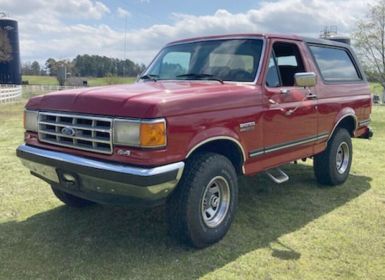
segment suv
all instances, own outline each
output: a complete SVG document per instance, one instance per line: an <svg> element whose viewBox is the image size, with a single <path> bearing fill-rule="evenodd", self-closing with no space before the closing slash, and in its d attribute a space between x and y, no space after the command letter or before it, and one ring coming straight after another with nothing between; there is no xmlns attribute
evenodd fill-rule
<svg viewBox="0 0 385 280"><path fill-rule="evenodd" d="M348 176L352 161L352 137L369 138L373 135L369 127L371 108L371 97L367 81L352 50L348 45L336 42L292 36L257 34L242 34L196 38L173 42L163 48L135 84L62 91L31 98L25 107L25 144L18 147L17 154L31 173L50 184L55 195L68 206L80 207L95 203L120 204L138 206L154 206L165 203L170 230L177 238L188 242L195 247L205 247L221 239L229 229L235 215L238 191L237 176L266 172L277 184L289 179L279 167L299 159L313 158L315 176L319 183L332 186L344 183Z"/></svg>

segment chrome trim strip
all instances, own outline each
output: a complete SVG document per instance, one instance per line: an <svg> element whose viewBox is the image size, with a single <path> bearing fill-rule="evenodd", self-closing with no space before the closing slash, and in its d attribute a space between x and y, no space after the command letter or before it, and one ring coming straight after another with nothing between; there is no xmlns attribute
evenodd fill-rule
<svg viewBox="0 0 385 280"><path fill-rule="evenodd" d="M85 119L94 120L98 120L107 122L111 122L112 120L112 118L102 117L87 114L83 115L84 114L79 114L73 113L75 114L70 113L54 112L43 111L39 111L39 114L46 115L64 117L81 118Z"/></svg>
<svg viewBox="0 0 385 280"><path fill-rule="evenodd" d="M255 150L249 153L249 157L255 157L261 155L265 153L264 149L257 149L259 150Z"/></svg>
<svg viewBox="0 0 385 280"><path fill-rule="evenodd" d="M240 142L236 139L231 137L225 136L218 136L216 137L212 137L205 140L195 145L187 154L185 158L187 159L196 149L205 144L216 140L229 140L235 143L241 150L243 157L243 164L247 158L246 155L245 151L243 147ZM242 163L242 168L244 174L244 170L243 165Z"/></svg>
<svg viewBox="0 0 385 280"><path fill-rule="evenodd" d="M152 168L144 168L134 167L118 164L114 164L90 159L72 155L64 153L51 151L43 149L37 148L23 144L19 146L18 150L27 153L66 163L74 164L82 166L87 167L122 173L145 177L157 175L171 171L178 170L178 177L180 178L182 172L184 167L184 162L180 162L174 163Z"/></svg>
<svg viewBox="0 0 385 280"><path fill-rule="evenodd" d="M87 137L75 136L71 136L72 139L75 139L87 141L93 141L97 140L98 143L110 144L110 141L108 140L96 138ZM40 128L39 132L46 134L55 136L66 137L66 136L61 133L52 132L47 130L41 129ZM50 142L55 143L58 145L62 145L62 143L58 144L58 142L46 140L45 139L42 141L46 142ZM74 148L78 149L78 146L74 146L68 145ZM100 150L96 150L98 152L100 152ZM73 126L70 127L73 128ZM95 150L91 150L94 151L96 151Z"/></svg>
<svg viewBox="0 0 385 280"><path fill-rule="evenodd" d="M370 124L371 120L372 119L367 119L359 121L359 127L366 126L368 126Z"/></svg>
<svg viewBox="0 0 385 280"><path fill-rule="evenodd" d="M330 133L324 132L317 135L300 139L298 140L288 142L267 147L262 149L258 149L250 152L249 155L250 158L263 155L266 154L293 147L309 143L318 141L328 137Z"/></svg>
<svg viewBox="0 0 385 280"><path fill-rule="evenodd" d="M320 140L329 136L328 133L323 133L318 135L301 139L299 140L289 142L285 144L281 144L276 146L272 146L265 149L265 153L269 153L274 152L279 150L288 148L293 147L299 145L306 144L312 142L314 142Z"/></svg>
<svg viewBox="0 0 385 280"><path fill-rule="evenodd" d="M232 141L237 144L240 149L241 149L244 161L246 159L246 155L244 150L240 142L234 138L226 136L218 136L216 137L212 137L205 140L197 144L187 153L186 158L188 158L196 149L205 144L212 141L219 140L228 140Z"/></svg>
<svg viewBox="0 0 385 280"><path fill-rule="evenodd" d="M341 121L347 117L351 116L352 117L354 118L355 122L354 132L358 127L358 123L356 115L352 113L348 113L350 114L346 114L341 117L338 122L337 121L333 128L329 136L328 140L330 140L330 139L334 133L335 130Z"/></svg>
<svg viewBox="0 0 385 280"><path fill-rule="evenodd" d="M104 129L95 127L95 128L88 127L84 125L80 125L78 124L76 125L70 124L71 127L77 129L83 129L95 131L108 133L109 131L110 133L110 129ZM41 121L40 120L39 124L49 125L53 125L68 126L68 123L63 123L57 122L57 123Z"/></svg>

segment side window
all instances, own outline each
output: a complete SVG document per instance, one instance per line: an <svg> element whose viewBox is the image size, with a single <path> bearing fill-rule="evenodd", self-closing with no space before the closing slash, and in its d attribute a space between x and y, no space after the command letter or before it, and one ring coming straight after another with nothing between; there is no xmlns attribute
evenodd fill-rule
<svg viewBox="0 0 385 280"><path fill-rule="evenodd" d="M159 77L164 79L177 77L175 76L179 75L186 74L188 71L190 63L191 53L187 52L169 52L163 57L159 73Z"/></svg>
<svg viewBox="0 0 385 280"><path fill-rule="evenodd" d="M280 85L280 81L277 67L275 61L273 53L270 58L267 72L266 77L266 85L269 87L279 87Z"/></svg>
<svg viewBox="0 0 385 280"><path fill-rule="evenodd" d="M301 72L305 72L304 64L299 50L297 45L292 43L279 42L274 43L273 48L278 66L279 73L281 78L282 86L294 86L295 82L294 77L295 74Z"/></svg>
<svg viewBox="0 0 385 280"><path fill-rule="evenodd" d="M311 45L310 49L313 55L320 70L322 76L325 81L353 81L362 80L349 54L346 49L331 47L321 46L317 46Z"/></svg>

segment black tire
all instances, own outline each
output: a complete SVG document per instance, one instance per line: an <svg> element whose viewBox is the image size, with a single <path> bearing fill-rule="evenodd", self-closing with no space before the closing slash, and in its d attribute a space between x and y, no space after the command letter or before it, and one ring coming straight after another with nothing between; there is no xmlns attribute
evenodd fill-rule
<svg viewBox="0 0 385 280"><path fill-rule="evenodd" d="M237 206L238 190L237 176L233 165L227 158L221 155L212 153L206 153L193 156L187 160L184 172L180 182L175 190L168 199L166 211L169 225L169 231L172 236L180 241L185 242L197 248L202 248L214 243L222 239L229 229L234 217L235 211ZM209 210L215 208L217 212L208 218ZM215 188L221 189L221 193L215 193ZM218 208L211 207L216 204ZM220 211L226 207L227 210ZM221 197L216 200L216 196Z"/></svg>
<svg viewBox="0 0 385 280"><path fill-rule="evenodd" d="M334 186L344 183L347 179L349 174L352 162L353 156L353 151L352 146L351 137L349 133L346 129L342 128L337 128L328 143L326 150L319 154L314 157L314 171L316 178L319 183L323 185ZM341 156L342 154L342 162L341 158L337 159L337 153ZM341 149L345 150L341 154Z"/></svg>
<svg viewBox="0 0 385 280"><path fill-rule="evenodd" d="M62 191L52 186L52 190L56 197L61 201L67 205L67 206L75 208L82 208L90 205L95 204L94 202L77 197L70 194Z"/></svg>

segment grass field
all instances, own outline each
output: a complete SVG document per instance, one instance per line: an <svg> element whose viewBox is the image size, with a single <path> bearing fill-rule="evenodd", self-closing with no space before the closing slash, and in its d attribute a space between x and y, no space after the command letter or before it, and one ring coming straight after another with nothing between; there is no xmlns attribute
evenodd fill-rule
<svg viewBox="0 0 385 280"><path fill-rule="evenodd" d="M0 105L0 232L0 279L193 279L197 278L212 279L385 279L385 107L375 107L372 116L375 135L372 141L354 139L354 159L351 175L344 185L333 188L320 188L315 181L310 162L284 167L292 180L281 185L275 185L262 174L254 177L240 179L239 208L234 222L228 234L221 242L203 250L194 250L178 244L167 235L163 208L148 210L95 206L87 209L77 210L67 208L53 196L47 184L31 176L15 156L15 149L22 142L23 134L21 113L23 107L22 103L14 105Z"/></svg>
<svg viewBox="0 0 385 280"><path fill-rule="evenodd" d="M382 95L383 89L383 87L378 83L370 83L370 89L373 94L375 94Z"/></svg>
<svg viewBox="0 0 385 280"><path fill-rule="evenodd" d="M131 83L135 81L136 77L104 77L100 78L85 78L88 82L88 86L98 86L110 84L118 84ZM28 81L30 85L58 85L58 81L57 81L56 77L50 76L40 76L24 75L22 78L23 81Z"/></svg>

